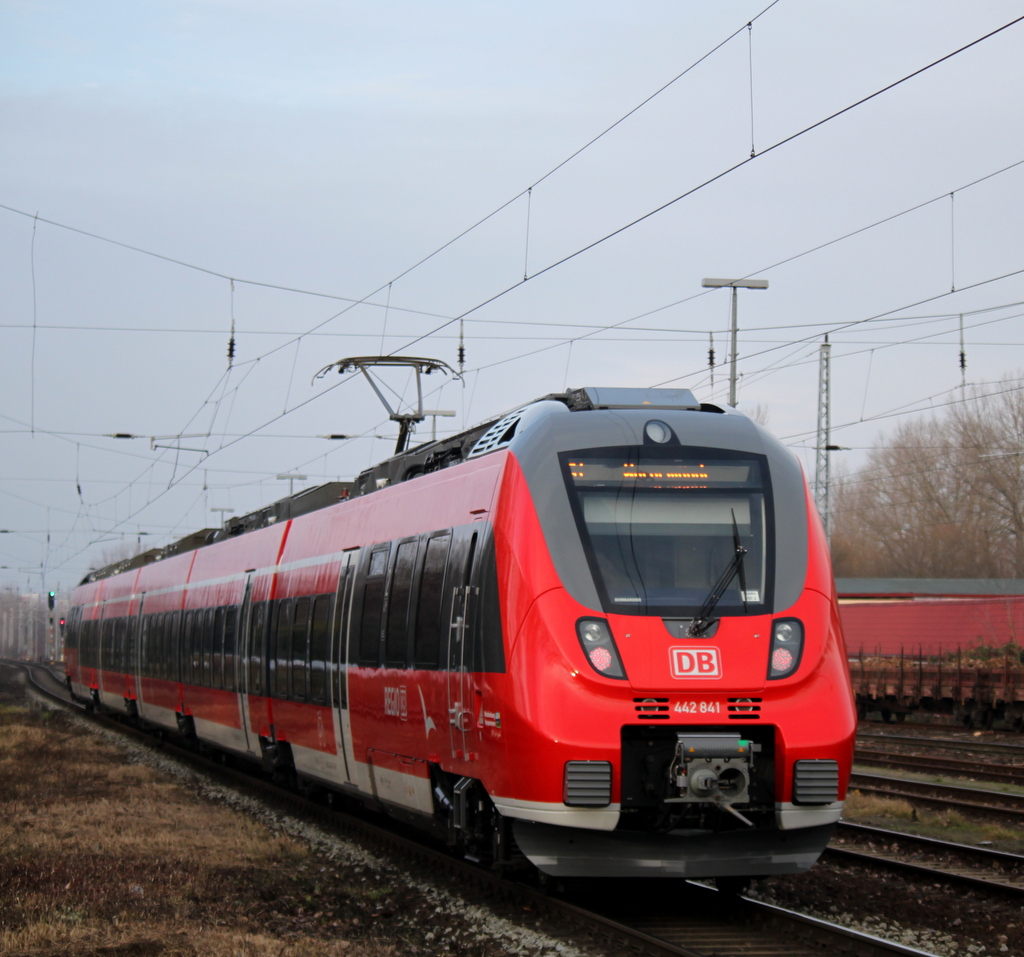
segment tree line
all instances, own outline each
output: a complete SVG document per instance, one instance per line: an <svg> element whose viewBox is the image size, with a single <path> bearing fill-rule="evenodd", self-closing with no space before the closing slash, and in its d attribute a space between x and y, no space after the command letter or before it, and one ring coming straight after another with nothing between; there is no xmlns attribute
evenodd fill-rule
<svg viewBox="0 0 1024 957"><path fill-rule="evenodd" d="M839 477L833 488L832 555L836 577L953 578L1024 578L1024 381L1018 378L968 390L961 401L929 418L906 422L878 442L862 468Z"/></svg>

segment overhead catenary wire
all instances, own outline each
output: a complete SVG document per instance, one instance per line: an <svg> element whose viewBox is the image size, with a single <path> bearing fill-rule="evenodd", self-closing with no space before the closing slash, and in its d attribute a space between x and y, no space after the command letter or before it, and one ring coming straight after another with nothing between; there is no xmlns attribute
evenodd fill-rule
<svg viewBox="0 0 1024 957"><path fill-rule="evenodd" d="M885 89L890 89L900 83L904 82L911 77L919 74L925 69L927 69L940 63L959 52L961 52L965 49L967 49L972 46L981 41L981 39L985 39L989 36L991 36L1012 25L1018 21L1012 21L1011 23L1006 25L991 33L986 35L986 37L980 38L972 43L967 45L963 47L959 50L940 59L931 64L927 67L925 67L918 71L905 77L901 80L887 87L882 90L878 91L870 96L863 99L857 103L852 105L841 111L840 111L812 126L807 128L799 133L780 141L772 146L768 148L770 150L776 148L786 142L789 142L797 136L809 131L821 125L821 123L826 122L830 119L834 118L851 109L855 106L863 102L866 102L876 96L885 91ZM665 208L673 202L678 202L679 199L684 198L681 196L667 204L657 209L650 212L640 219L636 220L632 223L628 224L605 237L598 240L586 247L578 251L571 256L550 265L546 267L543 271L547 271L562 263L566 261L574 256L579 255L583 252L597 244L604 241L614 235L616 235L624 230L648 217L648 216L653 215L661 209ZM255 432L260 430L261 426L253 430L248 434L252 434ZM474 308L480 308L487 303L484 303ZM764 155L764 152L767 152L767 150L759 154L760 155ZM489 301L494 301L492 300L497 297L492 297ZM287 414L288 409L284 414ZM222 444L221 448L225 447ZM719 175L726 175L724 173ZM500 296L502 293L497 294ZM688 195L687 193L683 196ZM414 341L419 341L418 339ZM534 275L538 275L538 273ZM408 346L405 347L408 348Z"/></svg>
<svg viewBox="0 0 1024 957"><path fill-rule="evenodd" d="M233 277L221 271L156 252L143 247L107 237L87 230L37 216L38 221L173 264L219 278L259 287L307 295L323 296L351 303L348 307L313 327L312 332L339 317L356 305L365 304L388 285L405 277L496 216L578 157L671 87L727 44L748 27L744 23L696 59L680 72L564 158L527 186L420 259L365 296L359 299L325 294L269 282ZM781 0L773 0L748 22L753 23L769 12ZM0 208L19 215L32 216L24 211L1 203ZM271 351L287 347L287 342Z"/></svg>

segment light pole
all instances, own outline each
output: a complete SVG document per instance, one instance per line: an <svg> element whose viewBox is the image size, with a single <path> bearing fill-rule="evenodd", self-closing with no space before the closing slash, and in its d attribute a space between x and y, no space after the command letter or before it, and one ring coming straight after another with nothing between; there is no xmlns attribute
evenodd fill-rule
<svg viewBox="0 0 1024 957"><path fill-rule="evenodd" d="M283 473L276 476L277 480L285 480L289 481L289 498L294 494L294 481L298 480L303 481L307 480L307 476L303 474L293 473Z"/></svg>
<svg viewBox="0 0 1024 957"><path fill-rule="evenodd" d="M704 278L702 282L702 287L707 288L732 287L731 316L731 341L729 405L735 407L737 403L736 389L737 379L737 334L738 330L737 315L737 288L760 289L767 289L769 284L767 280L747 279Z"/></svg>

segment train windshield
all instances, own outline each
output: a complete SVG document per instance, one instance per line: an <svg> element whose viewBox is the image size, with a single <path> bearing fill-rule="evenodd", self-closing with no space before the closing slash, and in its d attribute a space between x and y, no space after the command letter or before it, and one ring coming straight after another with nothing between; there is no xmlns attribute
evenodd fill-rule
<svg viewBox="0 0 1024 957"><path fill-rule="evenodd" d="M694 616L736 554L736 539L746 549L739 575L735 575L716 608L715 616L762 613L767 610L767 553L770 518L770 492L764 458L751 455L734 457L720 450L675 449L671 452L641 448L587 450L561 454L562 467L580 534L606 611L619 614Z"/></svg>

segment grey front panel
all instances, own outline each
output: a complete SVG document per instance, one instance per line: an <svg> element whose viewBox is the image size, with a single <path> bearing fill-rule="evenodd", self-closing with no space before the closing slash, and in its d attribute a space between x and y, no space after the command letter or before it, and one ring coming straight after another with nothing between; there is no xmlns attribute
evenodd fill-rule
<svg viewBox="0 0 1024 957"><path fill-rule="evenodd" d="M716 448L764 455L768 461L775 513L775 587L768 609L777 613L791 606L799 597L806 579L808 538L806 497L803 476L797 460L783 445L748 418L741 414L667 410L637 411L613 411L601 410L572 412L560 402L540 402L529 409L510 448L523 469L559 577L573 598L589 609L601 610L601 603L575 523L557 453L604 447L644 446L644 425L653 418L669 424L683 447Z"/></svg>
<svg viewBox="0 0 1024 957"><path fill-rule="evenodd" d="M518 820L513 825L516 843L528 859L543 872L552 876L621 877L670 877L701 878L723 876L762 876L800 873L809 869L828 845L834 824L789 831L743 829L717 833L676 833L658 834L624 831L605 832L561 827Z"/></svg>

